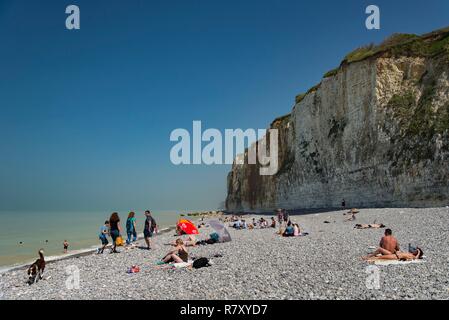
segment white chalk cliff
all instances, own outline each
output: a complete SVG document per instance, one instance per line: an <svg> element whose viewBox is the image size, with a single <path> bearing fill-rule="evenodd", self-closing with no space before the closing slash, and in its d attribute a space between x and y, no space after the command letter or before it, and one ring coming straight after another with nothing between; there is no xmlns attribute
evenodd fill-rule
<svg viewBox="0 0 449 320"><path fill-rule="evenodd" d="M338 68L326 74L321 83L298 97L291 113L274 121L270 127L279 129L279 172L273 176L260 176L258 165L234 165L228 177L227 209L233 211L265 211L280 207L289 209L338 207L343 197L352 207L381 207L440 206L449 204L449 29L444 29L421 36L398 34L391 37L380 45L360 48L349 54Z"/></svg>

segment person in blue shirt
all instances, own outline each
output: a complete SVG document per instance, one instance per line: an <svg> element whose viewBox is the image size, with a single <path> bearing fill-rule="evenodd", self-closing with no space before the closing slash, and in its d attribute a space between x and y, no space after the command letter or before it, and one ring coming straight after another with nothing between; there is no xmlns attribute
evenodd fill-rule
<svg viewBox="0 0 449 320"><path fill-rule="evenodd" d="M128 216L126 224L127 234L127 238L126 242L128 245L132 243L133 242L137 241L136 222L135 214L134 212L130 212Z"/></svg>
<svg viewBox="0 0 449 320"><path fill-rule="evenodd" d="M294 228L291 222L292 221L289 221L285 230L283 234L284 237L293 237L294 235Z"/></svg>
<svg viewBox="0 0 449 320"><path fill-rule="evenodd" d="M100 231L99 238L102 244L102 248L100 249L98 249L98 253L101 254L105 251L104 250L109 243L107 237L109 234L109 221L105 221L104 225L100 228Z"/></svg>

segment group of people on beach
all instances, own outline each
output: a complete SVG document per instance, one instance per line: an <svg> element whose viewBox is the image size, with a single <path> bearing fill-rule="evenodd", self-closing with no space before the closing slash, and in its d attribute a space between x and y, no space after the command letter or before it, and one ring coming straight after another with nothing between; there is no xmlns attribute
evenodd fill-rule
<svg viewBox="0 0 449 320"><path fill-rule="evenodd" d="M224 221L229 223L229 227L239 230L244 230L246 229L251 230L257 228L263 229L267 228L271 228L276 229L277 225L279 225L279 229L278 233L284 237L295 237L301 235L301 230L299 224L291 222L288 212L284 209L279 209L275 210L277 217L277 222L274 216L268 220L262 217L258 220L253 217L251 223L247 223L245 219L241 216L234 215L230 217L225 218Z"/></svg>
<svg viewBox="0 0 449 320"><path fill-rule="evenodd" d="M121 224L121 220L117 212L113 212L108 220L105 221L103 226L100 229L99 240L101 241L102 247L98 249L97 253L102 254L109 243L108 237L110 237L112 241L110 253L118 253L116 246L123 245L123 237L122 239L123 230ZM144 214L145 216L144 228L143 233L146 244L146 249L151 250L151 239L156 232L157 234L157 225L156 221L152 215L150 210L146 210ZM133 243L137 241L137 233L135 212L131 211L128 215L126 222L126 245L133 245Z"/></svg>
<svg viewBox="0 0 449 320"><path fill-rule="evenodd" d="M108 236L112 240L110 253L118 253L117 246L123 244L127 246L133 246L136 241L138 240L137 233L135 212L129 212L126 222L126 244L123 243L122 236L124 232L121 225L121 220L118 213L115 211L100 229L99 239L101 240L102 247L98 249L97 253L101 255L109 244ZM217 233L213 233L206 239L201 241L197 241L194 235L188 235L187 239L178 238L173 242L168 244L174 247L156 264L161 265L171 263L187 263L189 258L187 247L193 247L199 245L211 244L219 242L219 237ZM151 239L158 231L158 227L156 221L149 210L145 210L145 219L143 233L146 244L146 249L151 250ZM179 236L186 235L178 226L175 233Z"/></svg>
<svg viewBox="0 0 449 320"><path fill-rule="evenodd" d="M224 218L223 222L228 222L230 227L239 230L261 228L259 229L270 228L276 229L279 224L279 229L278 234L284 237L294 237L302 235L300 227L297 223L292 222L287 211L282 209L276 209L277 221L274 216L269 219L261 218L257 220L254 217L249 224L242 216L232 215L234 216ZM397 240L393 235L391 229L386 229L377 249L363 259L368 261L385 260L398 260L402 261L409 260L421 259L423 255L422 248L409 246L409 252L405 252L401 251ZM188 252L186 247L193 247L199 245L212 244L218 242L218 234L212 233L209 238L201 241L197 241L194 235L190 235L184 240L180 238L170 244L174 247L161 259L160 264L171 263L169 262L180 263L188 261ZM117 253L117 246L123 243L121 221L118 213L114 212L101 228L99 238L103 247L98 249L98 253L102 254L109 243L108 237L112 238L111 253ZM151 249L151 239L157 231L157 224L150 211L146 210L144 214L145 220L143 233L146 244L146 249ZM134 212L129 212L126 222L126 245L131 246L137 239L136 217ZM64 241L64 247L65 253L68 247L68 242ZM176 231L179 236L183 235L182 230L176 229Z"/></svg>

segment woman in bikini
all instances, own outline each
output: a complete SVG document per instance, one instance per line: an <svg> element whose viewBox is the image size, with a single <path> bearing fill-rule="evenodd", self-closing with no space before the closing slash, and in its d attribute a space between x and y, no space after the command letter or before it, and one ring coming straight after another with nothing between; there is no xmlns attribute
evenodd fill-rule
<svg viewBox="0 0 449 320"><path fill-rule="evenodd" d="M176 263L188 262L188 253L184 245L184 243L182 239L177 239L175 248L168 253L162 260L162 262L167 263L173 262Z"/></svg>
<svg viewBox="0 0 449 320"><path fill-rule="evenodd" d="M423 255L423 253L422 249L418 248L417 248L412 252L405 252L397 251L393 254L383 255L374 257L368 256L369 257L364 257L364 260L370 261L383 260L388 260L409 261L421 259L422 259Z"/></svg>

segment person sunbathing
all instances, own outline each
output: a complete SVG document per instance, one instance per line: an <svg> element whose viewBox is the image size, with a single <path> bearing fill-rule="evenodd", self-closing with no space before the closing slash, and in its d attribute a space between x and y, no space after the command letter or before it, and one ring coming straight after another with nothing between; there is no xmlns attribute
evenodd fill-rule
<svg viewBox="0 0 449 320"><path fill-rule="evenodd" d="M195 236L193 235L188 235L188 237L184 242L184 246L187 247L192 247L196 246L197 241ZM177 245L177 240L172 242L169 244L176 247Z"/></svg>
<svg viewBox="0 0 449 320"><path fill-rule="evenodd" d="M379 244L379 248L376 251L366 257L375 257L379 255L386 255L386 256L394 254L400 250L399 244L397 240L392 234L392 230L390 229L386 229L384 235L381 240Z"/></svg>
<svg viewBox="0 0 449 320"><path fill-rule="evenodd" d="M378 229L385 228L385 225L383 224L356 224L354 228L359 229ZM351 219L347 219L346 221L351 221Z"/></svg>
<svg viewBox="0 0 449 320"><path fill-rule="evenodd" d="M351 217L350 217L344 220L347 221L355 221L356 219L356 214L352 214Z"/></svg>
<svg viewBox="0 0 449 320"><path fill-rule="evenodd" d="M166 263L170 263L172 262L177 263L188 262L188 253L184 245L184 244L183 240L179 238L179 239L176 240L176 244L175 248L170 251L161 261L161 262Z"/></svg>
<svg viewBox="0 0 449 320"><path fill-rule="evenodd" d="M394 254L382 255L374 257L370 256L364 257L363 259L367 261L391 260L404 261L409 261L422 259L423 255L423 253L422 249L418 248L417 248L412 252L406 252L396 251Z"/></svg>

